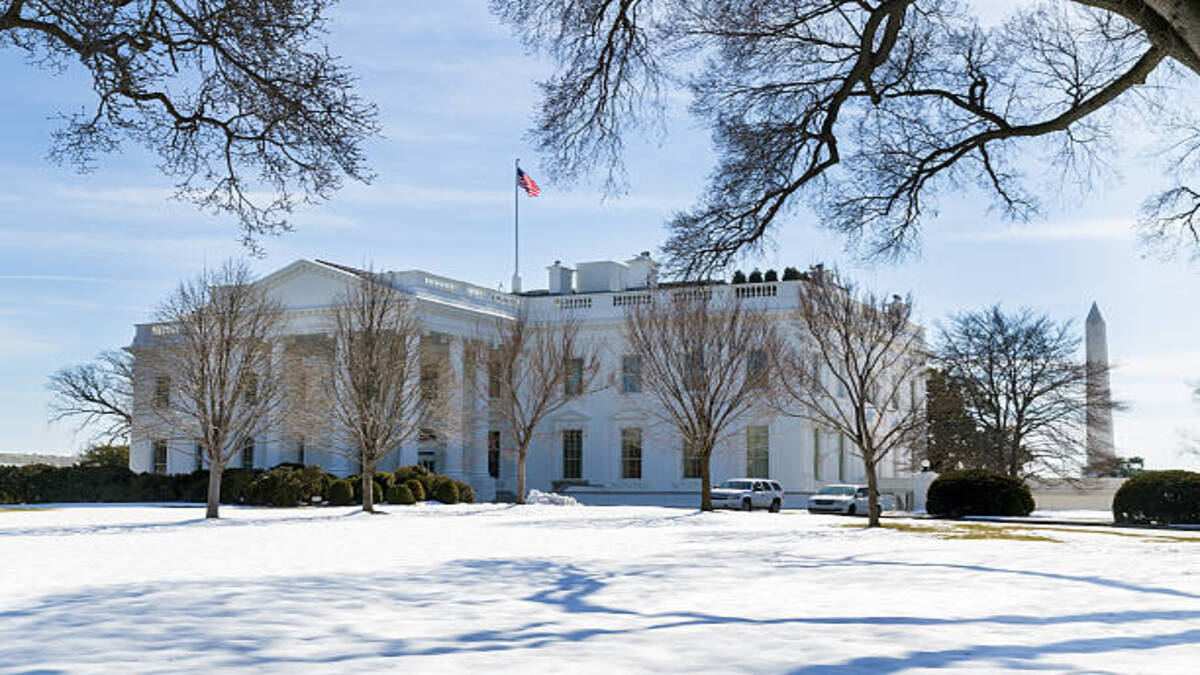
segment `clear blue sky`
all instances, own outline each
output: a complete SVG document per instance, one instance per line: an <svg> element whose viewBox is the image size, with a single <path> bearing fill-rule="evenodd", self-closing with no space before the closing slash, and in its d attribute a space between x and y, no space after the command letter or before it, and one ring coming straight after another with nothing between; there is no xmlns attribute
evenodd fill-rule
<svg viewBox="0 0 1200 675"><path fill-rule="evenodd" d="M664 241L663 221L675 210L689 206L702 187L712 159L706 132L681 112L670 117L666 137L629 139L630 194L602 202L594 185L561 186L544 173L523 137L537 98L534 79L548 71L488 15L484 1L348 2L333 15L331 45L359 73L363 93L379 104L385 136L369 147L376 183L350 186L329 203L298 214L295 233L267 241L267 257L252 264L263 274L304 256L392 269L419 268L486 285L507 284L511 274L512 162L516 156L543 187L542 197L522 203L522 272L527 287L544 287L546 264L626 257L656 248ZM134 145L102 158L96 171L86 176L45 161L54 115L90 105L88 84L77 71L56 75L29 67L14 49L0 51L0 78L8 92L0 113L0 422L0 452L74 453L86 441L67 425L47 425L45 379L56 367L89 360L97 351L129 344L133 330L178 281L205 265L239 253L234 223L165 199L173 189L155 170L153 160ZM942 201L940 216L927 224L921 254L897 265L861 266L804 211L786 221L760 268L830 264L881 292L914 292L922 320L931 326L951 311L1002 302L1008 308L1026 306L1081 323L1092 301L1098 301L1108 322L1114 389L1132 408L1115 419L1118 451L1145 456L1152 467L1198 465L1178 454L1184 430L1200 428L1200 410L1190 401L1186 381L1200 378L1200 267L1143 259L1131 229L1139 204L1161 175L1152 158L1133 150L1121 157L1121 169L1086 194L1050 200L1045 219L1018 227L1003 223L969 195Z"/></svg>

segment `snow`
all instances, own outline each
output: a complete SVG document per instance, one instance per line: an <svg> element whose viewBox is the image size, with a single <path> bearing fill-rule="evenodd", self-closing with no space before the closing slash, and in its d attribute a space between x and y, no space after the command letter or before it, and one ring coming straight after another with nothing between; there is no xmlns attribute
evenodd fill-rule
<svg viewBox="0 0 1200 675"><path fill-rule="evenodd" d="M573 497L561 495L557 493L548 493L535 489L529 491L526 500L526 504L543 505L568 506L578 506L579 502Z"/></svg>
<svg viewBox="0 0 1200 675"><path fill-rule="evenodd" d="M1193 673L1200 658L1200 533L981 523L887 520L901 529L865 530L860 519L792 512L710 512L658 507L581 507L423 504L372 517L350 508L264 509L223 507L220 522L205 522L201 507L63 505L52 509L0 509L0 671L89 672L559 672L753 672L834 673L1050 671ZM943 538L971 533L1040 534L1054 541Z"/></svg>

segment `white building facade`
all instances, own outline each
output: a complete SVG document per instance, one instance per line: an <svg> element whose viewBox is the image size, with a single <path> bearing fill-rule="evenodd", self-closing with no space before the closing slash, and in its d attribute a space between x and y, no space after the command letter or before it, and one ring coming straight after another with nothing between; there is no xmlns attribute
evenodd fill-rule
<svg viewBox="0 0 1200 675"><path fill-rule="evenodd" d="M654 413L655 400L629 368L624 334L626 309L652 292L657 267L646 253L624 263L608 261L579 263L574 270L557 263L549 267L548 290L511 294L417 270L384 273L388 283L413 297L424 331L422 341L445 359L452 382L452 428L443 441L414 440L381 464L380 471L417 463L471 484L481 500L513 498L516 487L516 459L505 430L489 415L486 397L476 396L480 366L466 355L481 336L481 328L514 317L521 308L552 321L558 312L582 322L580 338L599 348L601 390L576 397L545 419L527 455L527 488L568 493L586 503L696 503L701 480L690 474L678 435ZM740 476L769 477L782 482L791 497L799 498L826 483L865 482L864 469L849 440L794 417L763 415L746 421L726 437L712 455L713 481ZM360 280L361 270L316 260L299 260L255 282L286 310L286 339L330 335L328 314L340 296ZM336 439L297 440L279 432L253 439L230 466L268 468L286 461L319 466L336 475L356 473L357 463L332 445ZM149 412L136 407L130 454L131 470L142 472L183 473L203 466L194 442L181 437L157 438L152 424L138 424ZM728 293L781 321L790 317L802 280L712 286L714 293ZM882 488L907 499L912 487L911 454L895 453L880 466ZM135 387L170 386L139 363L138 353L153 349L162 325L141 324L129 349L135 356ZM923 401L924 383L916 380L903 390ZM281 361L285 346L275 348Z"/></svg>

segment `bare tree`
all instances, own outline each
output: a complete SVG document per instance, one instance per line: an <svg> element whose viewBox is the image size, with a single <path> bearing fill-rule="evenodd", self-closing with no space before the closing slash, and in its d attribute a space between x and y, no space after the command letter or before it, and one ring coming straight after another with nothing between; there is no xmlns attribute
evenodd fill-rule
<svg viewBox="0 0 1200 675"><path fill-rule="evenodd" d="M682 443L684 474L701 479L700 510L713 511L711 496L711 458L716 448L747 418L765 409L769 379L766 370L778 348L774 320L735 297L730 289L705 286L692 286L652 293L650 302L628 306L625 325L626 338L634 354L640 357L644 386L658 404L655 412L676 431Z"/></svg>
<svg viewBox="0 0 1200 675"><path fill-rule="evenodd" d="M442 409L443 395L435 383L421 380L429 371L422 372L422 328L411 297L391 286L385 277L367 272L336 304L331 318L334 353L330 361L325 396L329 404L324 414L333 418L335 431L343 433L353 442L352 456L361 463L362 511L374 513L374 473L379 462L398 450L405 442L415 439ZM433 378L442 377L441 370L433 370Z"/></svg>
<svg viewBox="0 0 1200 675"><path fill-rule="evenodd" d="M492 8L532 48L550 55L559 66L543 87L544 98L532 132L556 175L571 177L598 164L619 176L624 133L644 122L661 120L670 83L685 82L694 94L693 110L713 131L719 162L699 204L671 220L672 235L665 247L676 270L695 277L760 247L778 220L806 200L824 222L872 255L895 256L914 244L923 218L939 191L983 190L1010 219L1028 219L1037 213L1040 201L1013 160L1046 156L1046 171L1064 173L1068 183L1089 184L1114 146L1115 123L1153 124L1163 141L1172 183L1146 204L1146 233L1200 253L1200 188L1184 184L1200 173L1200 124L1191 105L1200 77L1200 3L1182 0L1064 0L1022 3L998 26L982 26L967 3L937 0L492 0Z"/></svg>
<svg viewBox="0 0 1200 675"><path fill-rule="evenodd" d="M529 307L521 306L513 317L495 319L488 334L481 335L479 342L487 346L479 362L486 364L487 378L476 378L476 394L509 435L516 456L517 480L516 504L525 504L527 480L526 466L529 449L547 417L577 398L602 389L604 385L599 380L599 355L596 346L581 338L581 321L568 310L548 321L531 317Z"/></svg>
<svg viewBox="0 0 1200 675"><path fill-rule="evenodd" d="M116 151L124 138L139 143L159 156L161 170L177 179L178 195L206 209L228 212L239 219L245 243L254 247L258 237L291 229L285 217L296 203L327 199L347 177L365 182L370 179L360 145L377 131L376 110L353 94L354 77L317 41L324 31L326 12L335 0L283 0L269 3L166 0L136 0L117 2L74 2L58 0L0 0L0 47L13 47L26 53L30 63L56 73L74 62L86 69L97 97L94 108L65 118L65 127L55 134L52 158L90 169L97 154ZM260 200L254 195L260 190L269 196Z"/></svg>
<svg viewBox="0 0 1200 675"><path fill-rule="evenodd" d="M1047 472L1069 476L1082 466L1083 435L1086 428L1088 366L1075 359L1080 342L1070 322L1059 323L1026 309L1007 314L998 305L986 309L956 314L941 331L936 357L939 366L960 385L968 410L981 433L987 450L994 456L992 463L1009 475L1019 477Z"/></svg>
<svg viewBox="0 0 1200 675"><path fill-rule="evenodd" d="M132 385L132 355L119 349L100 352L93 362L60 369L50 376L46 387L53 395L50 405L50 420L55 422L70 419L78 420L77 431L90 427L96 429L95 438L106 444L128 443L132 417L133 390Z"/></svg>
<svg viewBox="0 0 1200 675"><path fill-rule="evenodd" d="M912 300L894 295L888 300L860 290L852 283L838 280L831 271L814 275L800 288L795 315L796 335L780 364L777 405L782 412L809 420L818 427L849 438L865 469L869 491L868 512L870 528L879 525L878 466L889 454L917 449L925 428L925 412L918 389L927 361L922 330L912 323Z"/></svg>
<svg viewBox="0 0 1200 675"><path fill-rule="evenodd" d="M206 518L218 518L222 473L247 442L272 429L283 400L283 379L273 360L273 348L283 323L281 307L254 283L246 263L230 261L180 284L156 311L158 339L154 345L135 350L137 406L146 411L146 417L136 420L160 435L197 441L209 468Z"/></svg>

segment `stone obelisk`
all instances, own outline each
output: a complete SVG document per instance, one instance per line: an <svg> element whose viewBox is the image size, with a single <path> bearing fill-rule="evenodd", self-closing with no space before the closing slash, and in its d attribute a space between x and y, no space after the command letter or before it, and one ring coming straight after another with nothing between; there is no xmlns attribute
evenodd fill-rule
<svg viewBox="0 0 1200 675"><path fill-rule="evenodd" d="M1101 467L1114 456L1111 393L1108 368L1108 354L1105 322L1095 301L1086 319L1085 330L1086 361L1088 366L1086 386L1086 440L1087 466L1090 473Z"/></svg>

